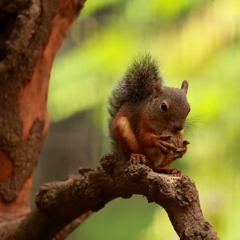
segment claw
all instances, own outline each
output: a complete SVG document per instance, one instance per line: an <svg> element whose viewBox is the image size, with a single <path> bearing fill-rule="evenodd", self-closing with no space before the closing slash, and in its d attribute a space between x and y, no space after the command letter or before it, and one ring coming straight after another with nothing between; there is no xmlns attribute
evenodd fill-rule
<svg viewBox="0 0 240 240"><path fill-rule="evenodd" d="M186 152L182 153L176 153L172 156L174 156L174 159L181 158L182 158L182 157L185 153Z"/></svg>
<svg viewBox="0 0 240 240"><path fill-rule="evenodd" d="M183 142L183 146L185 146L191 143L185 140Z"/></svg>
<svg viewBox="0 0 240 240"><path fill-rule="evenodd" d="M174 151L177 153L182 153L187 151L187 148L185 147L183 148L178 148Z"/></svg>
<svg viewBox="0 0 240 240"><path fill-rule="evenodd" d="M174 151L176 151L178 148L172 144L164 141L160 141L161 144L170 149Z"/></svg>
<svg viewBox="0 0 240 240"><path fill-rule="evenodd" d="M173 136L169 135L159 135L158 138L160 139L167 140L171 138Z"/></svg>
<svg viewBox="0 0 240 240"><path fill-rule="evenodd" d="M143 154L138 154L132 153L130 156L130 160L132 164L143 164L147 165L148 161L146 156Z"/></svg>
<svg viewBox="0 0 240 240"><path fill-rule="evenodd" d="M182 171L176 168L160 168L158 167L154 169L155 172L167 174L179 176L182 176Z"/></svg>
<svg viewBox="0 0 240 240"><path fill-rule="evenodd" d="M176 151L179 149L172 144L162 140L158 140L156 143L156 146L158 146L164 155L167 156L169 154L173 155L175 154L175 150Z"/></svg>

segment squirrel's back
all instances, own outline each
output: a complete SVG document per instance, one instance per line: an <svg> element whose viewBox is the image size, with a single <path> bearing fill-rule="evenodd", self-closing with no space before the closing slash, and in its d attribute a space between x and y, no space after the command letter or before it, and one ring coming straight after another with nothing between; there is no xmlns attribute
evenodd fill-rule
<svg viewBox="0 0 240 240"><path fill-rule="evenodd" d="M115 116L121 107L125 102L132 101L139 101L142 99L146 98L151 95L154 91L154 87L157 81L163 81L159 74L158 65L156 61L150 54L146 54L139 57L139 58L135 59L112 92L112 97L109 98L109 103L110 107L108 110L111 117L110 122Z"/></svg>

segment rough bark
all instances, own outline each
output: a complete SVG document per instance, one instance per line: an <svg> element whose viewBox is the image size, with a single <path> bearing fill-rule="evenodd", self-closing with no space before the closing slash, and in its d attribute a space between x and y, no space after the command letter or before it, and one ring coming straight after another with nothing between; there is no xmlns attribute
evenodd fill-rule
<svg viewBox="0 0 240 240"><path fill-rule="evenodd" d="M89 211L85 213L68 224L64 229L60 231L61 232L57 234L52 240L64 240L69 234L70 233L83 222L92 214L92 211Z"/></svg>
<svg viewBox="0 0 240 240"><path fill-rule="evenodd" d="M184 240L191 239L210 239L214 240L219 239L212 227L204 218L202 213L196 188L194 182L186 176L176 177L155 173L148 167L144 165L137 165L124 162L116 155L106 155L96 169L79 169L80 175L63 182L54 182L46 184L41 187L36 199L37 208L21 223L19 230L16 235L18 239L30 240L51 239L62 229L68 224L79 216L89 211L97 211L103 208L105 204L118 197L129 198L134 194L140 194L146 196L148 202L154 202L160 205L166 210L174 228L180 238Z"/></svg>
<svg viewBox="0 0 240 240"><path fill-rule="evenodd" d="M47 132L49 124L48 114L46 108L49 78L52 65L54 58L66 35L72 23L78 15L85 1L81 0L4 0L0 2L0 99L0 198L0 239L6 233L17 226L17 222L26 216L30 211L30 197L33 172L36 166L44 138Z"/></svg>

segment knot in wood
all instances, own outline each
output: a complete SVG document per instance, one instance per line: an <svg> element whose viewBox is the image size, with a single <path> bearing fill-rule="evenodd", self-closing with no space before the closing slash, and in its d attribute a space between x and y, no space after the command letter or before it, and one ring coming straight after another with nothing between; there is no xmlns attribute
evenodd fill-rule
<svg viewBox="0 0 240 240"><path fill-rule="evenodd" d="M181 206L186 206L193 201L199 200L198 199L198 193L195 186L194 182L187 176L183 176L175 182L176 194L176 198Z"/></svg>
<svg viewBox="0 0 240 240"><path fill-rule="evenodd" d="M37 195L35 200L36 202L36 206L40 209L42 210L51 212L56 204L57 204L57 201L56 196L58 192L58 189L57 184L52 183L50 184L45 184L41 186L39 191Z"/></svg>

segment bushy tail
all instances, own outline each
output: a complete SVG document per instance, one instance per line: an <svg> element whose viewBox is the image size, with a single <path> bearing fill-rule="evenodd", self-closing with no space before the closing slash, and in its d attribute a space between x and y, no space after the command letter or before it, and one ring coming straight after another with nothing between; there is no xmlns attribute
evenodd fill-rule
<svg viewBox="0 0 240 240"><path fill-rule="evenodd" d="M163 81L159 75L158 65L156 61L150 54L146 54L139 57L135 59L122 78L114 89L112 93L112 97L109 98L109 102L110 106L108 110L110 115L112 119L110 121L113 119L123 104L128 101L138 101L142 99L146 98L151 95L154 91L154 87L158 80Z"/></svg>

